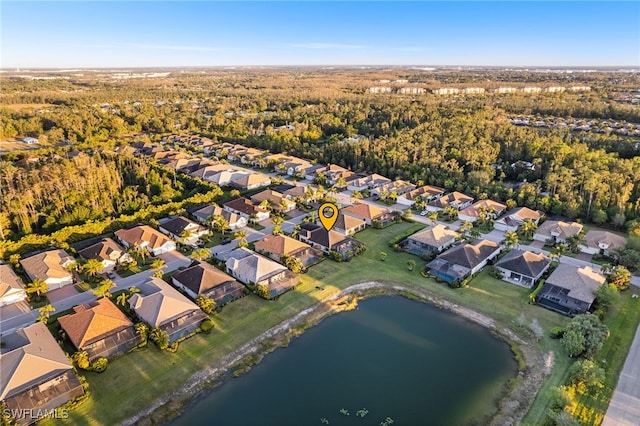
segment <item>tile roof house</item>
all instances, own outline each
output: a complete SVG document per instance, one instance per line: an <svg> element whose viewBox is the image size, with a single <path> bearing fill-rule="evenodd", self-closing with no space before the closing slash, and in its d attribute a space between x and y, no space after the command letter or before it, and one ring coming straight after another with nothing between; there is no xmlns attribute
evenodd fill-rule
<svg viewBox="0 0 640 426"><path fill-rule="evenodd" d="M0 400L6 404L6 408L15 412L22 410L31 414L17 419L18 424L25 425L33 423L40 417L61 405L84 395L84 390L79 379L73 371L72 365L52 335L43 323L38 322L3 337L3 346L0 351Z"/></svg>
<svg viewBox="0 0 640 426"><path fill-rule="evenodd" d="M534 236L534 240L546 242L546 241L551 240L555 243L567 242L567 239L580 233L583 229L583 225L575 222L568 223L563 221L552 220L548 220L539 226Z"/></svg>
<svg viewBox="0 0 640 426"><path fill-rule="evenodd" d="M255 251L269 257L275 261L280 263L283 256L296 257L306 267L311 265L322 259L322 252L311 247L310 245L285 235L265 235L263 239L255 243Z"/></svg>
<svg viewBox="0 0 640 426"><path fill-rule="evenodd" d="M141 338L136 332L131 321L108 298L102 298L95 301L73 307L74 313L61 316L58 320L62 328L78 351L86 351L90 360L102 357L111 358L121 355L141 343Z"/></svg>
<svg viewBox="0 0 640 426"><path fill-rule="evenodd" d="M251 196L251 201L257 205L259 205L265 201L270 203L270 207L275 210L285 213L290 211L296 208L296 203L287 198L282 194L278 192L271 189L267 189Z"/></svg>
<svg viewBox="0 0 640 426"><path fill-rule="evenodd" d="M303 173L305 170L311 166L311 164L309 161L294 157L291 160L283 163L284 171L287 175L292 176ZM276 166L276 171L280 171L279 165Z"/></svg>
<svg viewBox="0 0 640 426"><path fill-rule="evenodd" d="M225 264L228 273L247 285L255 286L264 285L269 288L270 298L276 297L294 288L299 283L299 276L295 275L285 267L250 250L245 248L236 248L228 254Z"/></svg>
<svg viewBox="0 0 640 426"><path fill-rule="evenodd" d="M351 236L358 232L363 231L366 227L367 223L365 219L353 216L340 213L332 229L333 230L347 236Z"/></svg>
<svg viewBox="0 0 640 426"><path fill-rule="evenodd" d="M312 165L304 170L304 174L305 180L312 181L313 181L317 178L318 172L324 172L325 169L326 171L326 166L318 164L314 165Z"/></svg>
<svg viewBox="0 0 640 426"><path fill-rule="evenodd" d="M340 166L334 164L330 164L326 166L325 173L327 180L328 184L335 185L340 178L345 179L345 180L355 175L354 173Z"/></svg>
<svg viewBox="0 0 640 426"><path fill-rule="evenodd" d="M215 176L222 172L227 171L234 170L230 165L226 164L215 164L211 165L207 165L203 167L189 173L190 176L196 178L200 178L208 181L210 177Z"/></svg>
<svg viewBox="0 0 640 426"><path fill-rule="evenodd" d="M176 250L175 242L156 230L147 225L140 225L127 229L122 229L115 232L115 236L127 247L135 246L136 245L147 250L154 256Z"/></svg>
<svg viewBox="0 0 640 426"><path fill-rule="evenodd" d="M241 284L232 277L209 264L205 262L194 261L188 268L175 272L172 276L173 285L185 291L184 292L194 300L201 294L207 296L215 301L217 306L222 306L245 295L245 286Z"/></svg>
<svg viewBox="0 0 640 426"><path fill-rule="evenodd" d="M241 197L236 199L229 201L223 204L223 208L228 211L234 213L238 214L243 217L247 219L251 219L254 214L256 221L261 221L269 218L270 214L268 210L257 205L245 198Z"/></svg>
<svg viewBox="0 0 640 426"><path fill-rule="evenodd" d="M251 190L270 185L271 183L271 178L265 174L259 173L254 172L241 175L234 179L230 182L230 186L242 190Z"/></svg>
<svg viewBox="0 0 640 426"><path fill-rule="evenodd" d="M379 221L383 226L395 220L395 216L387 209L364 203L358 203L344 208L340 210L341 215L346 215L365 220L366 224L370 226L372 225L374 221Z"/></svg>
<svg viewBox="0 0 640 426"><path fill-rule="evenodd" d="M57 289L73 283L73 275L64 268L74 262L74 258L70 256L67 252L61 249L53 249L36 254L21 260L20 263L31 280L39 279L48 284L49 290Z"/></svg>
<svg viewBox="0 0 640 426"><path fill-rule="evenodd" d="M130 255L111 238L105 238L100 241L77 252L83 259L95 259L102 263L103 267L101 272L106 272L113 271L119 264L130 262L132 259Z"/></svg>
<svg viewBox="0 0 640 426"><path fill-rule="evenodd" d="M595 299L595 291L606 281L605 277L593 269L589 266L579 267L567 264L560 264L547 279L542 289L538 294L537 303L551 310L567 315L571 316L584 313L590 308Z"/></svg>
<svg viewBox="0 0 640 426"><path fill-rule="evenodd" d="M501 248L499 244L489 240L478 240L472 244L470 243L465 243L456 246L439 255L433 260L426 265L426 269L437 278L441 279L450 284L464 280L467 277L479 271L491 260L499 255Z"/></svg>
<svg viewBox="0 0 640 426"><path fill-rule="evenodd" d="M480 200L470 206L465 208L459 212L459 220L473 222L477 221L483 211L489 219L495 219L503 213L506 209L506 205L488 199Z"/></svg>
<svg viewBox="0 0 640 426"><path fill-rule="evenodd" d="M518 229L525 221L530 220L537 224L544 214L539 211L533 210L526 207L519 207L508 212L503 216L495 220L494 225L494 229L502 231L517 231Z"/></svg>
<svg viewBox="0 0 640 426"><path fill-rule="evenodd" d="M424 199L428 202L439 198L443 196L445 191L443 188L427 185L425 186L419 187L406 193L401 195L397 198L397 202L402 205L411 206L420 199Z"/></svg>
<svg viewBox="0 0 640 426"><path fill-rule="evenodd" d="M10 266L6 264L0 264L0 307L11 304L23 301L26 299L27 295L23 284L20 278L18 277Z"/></svg>
<svg viewBox="0 0 640 426"><path fill-rule="evenodd" d="M454 191L430 202L427 207L427 211L436 211L443 210L450 206L455 208L458 210L464 209L472 204L474 199L471 197L456 191Z"/></svg>
<svg viewBox="0 0 640 426"><path fill-rule="evenodd" d="M299 240L305 242L327 254L333 251L340 253L345 261L355 255L354 250L363 245L359 241L332 230L328 231L322 226L308 223L302 224L299 234Z"/></svg>
<svg viewBox="0 0 640 426"><path fill-rule="evenodd" d="M597 230L589 230L584 237L584 244L580 244L580 251L589 254L599 254L607 256L615 250L626 246L627 241L624 237L610 232Z"/></svg>
<svg viewBox="0 0 640 426"><path fill-rule="evenodd" d="M374 174L368 175L350 181L347 188L353 191L361 191L370 190L391 182L390 179L378 174Z"/></svg>
<svg viewBox="0 0 640 426"><path fill-rule="evenodd" d="M198 242L200 238L208 234L208 229L182 216L173 217L159 220L159 230L175 240L188 245L194 245Z"/></svg>
<svg viewBox="0 0 640 426"><path fill-rule="evenodd" d="M209 225L210 218L214 216L221 216L228 222L228 228L234 231L247 225L247 219L237 214L226 210L221 207L213 205L209 205L193 211L192 212L193 217L201 223Z"/></svg>
<svg viewBox="0 0 640 426"><path fill-rule="evenodd" d="M152 327L156 327L166 332L169 337L169 344L188 335L196 330L204 319L209 317L194 303L188 299L160 278L150 277L147 281L139 286L140 293L134 293L127 302L139 318L147 323Z"/></svg>
<svg viewBox="0 0 640 426"><path fill-rule="evenodd" d="M405 251L415 254L419 256L430 255L434 253L439 253L443 251L454 244L459 234L442 224L432 225L410 236L400 244Z"/></svg>
<svg viewBox="0 0 640 426"><path fill-rule="evenodd" d="M548 269L552 260L549 257L542 253L537 254L529 251L519 250L512 250L495 264L496 269L499 271L505 281L529 288L533 287L535 284Z"/></svg>
<svg viewBox="0 0 640 426"><path fill-rule="evenodd" d="M416 185L406 181L400 180L396 180L391 182L381 185L375 188L371 191L371 195L380 197L385 193L389 194L394 193L399 196L407 193L416 189Z"/></svg>

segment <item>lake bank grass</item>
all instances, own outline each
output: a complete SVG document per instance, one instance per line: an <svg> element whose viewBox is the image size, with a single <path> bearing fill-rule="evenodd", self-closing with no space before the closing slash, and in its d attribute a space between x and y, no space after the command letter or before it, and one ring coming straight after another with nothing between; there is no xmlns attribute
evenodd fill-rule
<svg viewBox="0 0 640 426"><path fill-rule="evenodd" d="M524 337L528 333L515 326L514 321L522 312L528 320L537 319L547 334L552 327L566 325L568 318L528 303L528 290L495 279L486 272L480 274L472 280L469 287L455 290L421 276L420 271L425 263L419 260L415 269L409 272L406 264L407 260L416 260L416 256L388 249L388 243L395 235L408 231L414 224L402 223L380 230L367 230L355 235L368 246L363 254L349 262L339 263L326 261L312 267L308 273L302 276L301 283L296 289L285 294L276 301L267 302L254 295L249 295L226 306L213 320L216 328L209 335L199 334L181 343L177 353L161 352L151 345L145 350L131 353L112 362L104 374L86 373L92 396L72 411L66 423L82 425L116 424L144 410L160 397L181 387L194 375L274 326L322 300L353 284L365 281L381 281L398 283L424 290L436 296L490 317ZM555 367L543 383L541 391L525 419L525 424L542 424L548 408L544 397L551 387L564 383L566 371L571 362L564 354L557 341L545 336L534 345L540 353L555 352ZM379 257L380 250L388 254L383 262ZM53 424L49 419L41 424Z"/></svg>

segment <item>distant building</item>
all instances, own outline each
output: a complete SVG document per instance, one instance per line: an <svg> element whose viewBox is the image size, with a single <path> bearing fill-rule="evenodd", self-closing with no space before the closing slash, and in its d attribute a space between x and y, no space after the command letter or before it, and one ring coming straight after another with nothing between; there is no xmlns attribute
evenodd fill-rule
<svg viewBox="0 0 640 426"><path fill-rule="evenodd" d="M38 144L39 142L40 141L36 138L30 137L26 137L22 139L23 142L27 144Z"/></svg>
<svg viewBox="0 0 640 426"><path fill-rule="evenodd" d="M442 95L457 94L461 91L457 88L438 88L440 89L435 89L431 92L435 93L433 94Z"/></svg>

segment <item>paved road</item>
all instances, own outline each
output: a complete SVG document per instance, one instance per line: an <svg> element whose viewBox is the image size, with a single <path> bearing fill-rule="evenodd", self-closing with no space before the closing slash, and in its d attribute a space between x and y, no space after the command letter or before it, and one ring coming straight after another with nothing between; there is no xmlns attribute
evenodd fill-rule
<svg viewBox="0 0 640 426"><path fill-rule="evenodd" d="M636 426L640 425L640 326L636 331L635 337L627 357L616 388L601 426ZM640 306L640 298L638 303Z"/></svg>
<svg viewBox="0 0 640 426"><path fill-rule="evenodd" d="M39 311L37 309L14 316L0 319L0 336L12 333L15 330L29 325L35 322L39 315ZM72 308L74 306L93 301L97 297L90 291L85 291L51 304L59 312ZM137 286L145 281L154 274L154 270L147 270L125 278L117 278L113 280L117 286L111 291L114 292ZM187 266L191 263L191 259L177 252L171 252L157 256L164 260L167 266L166 271L171 271L176 269L181 266Z"/></svg>

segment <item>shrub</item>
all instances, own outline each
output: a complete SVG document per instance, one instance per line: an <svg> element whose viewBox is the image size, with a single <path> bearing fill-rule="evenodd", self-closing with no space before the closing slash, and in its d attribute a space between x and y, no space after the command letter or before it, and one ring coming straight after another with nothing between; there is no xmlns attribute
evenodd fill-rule
<svg viewBox="0 0 640 426"><path fill-rule="evenodd" d="M553 327L550 331L550 333L549 334L552 339L559 339L563 337L566 331L566 329L562 327Z"/></svg>
<svg viewBox="0 0 640 426"><path fill-rule="evenodd" d="M215 327L214 326L213 322L209 319L205 319L201 324L200 327L201 331L206 333L210 332L211 329Z"/></svg>
<svg viewBox="0 0 640 426"><path fill-rule="evenodd" d="M108 362L107 358L101 357L100 357L93 362L91 366L92 371L97 372L95 373L100 373L104 372L107 368L108 364Z"/></svg>

